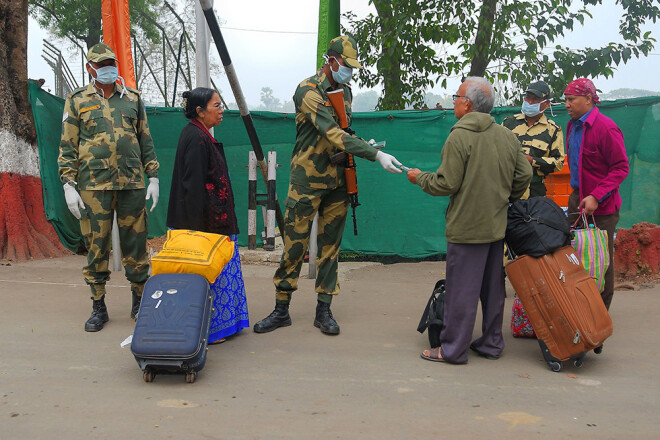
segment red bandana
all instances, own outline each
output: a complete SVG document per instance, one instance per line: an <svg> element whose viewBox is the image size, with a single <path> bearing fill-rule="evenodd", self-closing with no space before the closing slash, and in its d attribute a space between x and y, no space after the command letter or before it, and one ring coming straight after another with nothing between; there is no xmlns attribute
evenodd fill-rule
<svg viewBox="0 0 660 440"><path fill-rule="evenodd" d="M598 95L595 86L592 81L586 78L579 78L569 83L564 92L564 95L584 96L588 95L592 97L592 101L596 104L600 103Z"/></svg>

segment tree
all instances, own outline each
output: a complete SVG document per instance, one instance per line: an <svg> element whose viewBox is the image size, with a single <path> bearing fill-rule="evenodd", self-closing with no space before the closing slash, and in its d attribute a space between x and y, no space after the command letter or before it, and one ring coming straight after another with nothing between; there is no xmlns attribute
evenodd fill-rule
<svg viewBox="0 0 660 440"><path fill-rule="evenodd" d="M28 0L0 0L0 259L19 260L59 256L66 252L52 226L45 218L36 145L36 135L30 106L28 101L27 56L27 34Z"/></svg>
<svg viewBox="0 0 660 440"><path fill-rule="evenodd" d="M159 105L171 105L173 101L177 57L179 56L179 47L183 44L180 59L181 67L178 73L176 95L173 105L178 105L183 91L194 87L195 82L194 55L195 4L198 0L130 0L129 5L134 54L137 88L141 91L146 102ZM102 31L101 0L29 0L31 14L42 27L50 30L53 35L72 47L71 42L78 45L77 40L83 41L87 49L101 41ZM220 75L221 69L217 63L211 63L211 71L213 75Z"/></svg>
<svg viewBox="0 0 660 440"><path fill-rule="evenodd" d="M630 88L620 88L611 91L607 93L599 94L599 98L602 100L608 100L627 99L639 97L654 96L660 96L660 91L654 91L642 89Z"/></svg>
<svg viewBox="0 0 660 440"><path fill-rule="evenodd" d="M262 87L260 95L260 99L263 105L262 106L263 110L272 111L277 111L281 110L282 105L278 98L274 97L272 88L268 87Z"/></svg>
<svg viewBox="0 0 660 440"><path fill-rule="evenodd" d="M353 96L352 107L353 112L359 112L374 111L377 105L379 96L377 92L373 90L368 90L368 91L357 93Z"/></svg>
<svg viewBox="0 0 660 440"><path fill-rule="evenodd" d="M425 105L429 108L453 108L453 102L451 96L445 95L437 95L430 92L425 94L424 99Z"/></svg>
<svg viewBox="0 0 660 440"><path fill-rule="evenodd" d="M494 81L500 94L509 100L531 81L543 77L558 94L569 80L579 77L613 76L615 66L649 54L656 41L649 32L641 34L640 27L648 20L655 22L660 16L659 0L615 0L623 11L619 32L625 42L609 44L600 48L573 49L554 44L561 37L591 16L589 9L601 4L602 0L371 0L378 12L358 20L353 13L345 13L350 25L344 30L357 39L365 65L376 67L359 71L359 84L370 88L382 83L383 93L379 100L379 109L401 109L410 104L422 107L424 90L439 84L446 88L447 77L484 76Z"/></svg>
<svg viewBox="0 0 660 440"><path fill-rule="evenodd" d="M102 0L29 0L30 8L30 13L42 27L49 29L59 38L71 38L84 41L87 49L100 42L102 35L102 17L101 12ZM132 31L139 28L143 31L146 38L153 42L159 41L159 31L150 20L155 20L164 8L163 0L130 0L129 5Z"/></svg>

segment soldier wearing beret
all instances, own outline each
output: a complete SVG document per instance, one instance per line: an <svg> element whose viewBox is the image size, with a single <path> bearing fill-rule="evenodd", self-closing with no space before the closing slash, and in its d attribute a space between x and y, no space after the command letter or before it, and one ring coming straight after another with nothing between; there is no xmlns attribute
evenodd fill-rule
<svg viewBox="0 0 660 440"><path fill-rule="evenodd" d="M534 172L528 193L523 198L542 196L546 196L546 188L544 182L546 176L562 169L565 155L562 130L560 126L544 115L544 111L550 107L550 88L544 81L538 81L529 85L526 90L520 114L506 118L502 124L515 133L521 143L526 157L532 166Z"/></svg>
<svg viewBox="0 0 660 440"><path fill-rule="evenodd" d="M93 303L92 314L85 324L85 331L93 332L101 330L109 318L104 299L110 274L108 266L113 218L116 211L118 222L122 259L133 297L131 317L136 318L144 285L148 277L148 255L146 250L147 230L146 200L153 197L152 212L158 201L158 163L148 125L143 101L138 91L124 86L122 78L118 76L116 55L106 44L98 43L88 51L86 68L92 79L88 86L74 90L65 102L60 150L58 161L59 173L64 189L66 202L71 213L78 219L88 253L87 264L83 269L83 277L91 289ZM145 186L145 173L150 184Z"/></svg>
<svg viewBox="0 0 660 440"><path fill-rule="evenodd" d="M292 97L297 111L295 116L297 135L290 166L290 183L286 203L285 222L283 236L285 247L279 267L275 274L276 304L274 311L267 317L255 324L254 331L258 333L270 332L280 327L292 325L288 310L292 294L296 290L300 271L308 244L313 219L318 211L318 272L315 289L318 296L314 325L326 334L338 334L340 329L330 310L331 299L340 292L337 278L338 256L349 204L343 163L334 164L330 157L343 151L371 161L378 161L385 170L394 173L402 172L394 165L401 165L395 157L377 150L361 139L340 128L340 120L328 97L328 91L343 90L345 112L350 127L352 99L352 93L348 84L352 76L353 69L362 68L357 59L357 46L353 37L341 36L332 40L325 58L327 62L314 75L301 81Z"/></svg>

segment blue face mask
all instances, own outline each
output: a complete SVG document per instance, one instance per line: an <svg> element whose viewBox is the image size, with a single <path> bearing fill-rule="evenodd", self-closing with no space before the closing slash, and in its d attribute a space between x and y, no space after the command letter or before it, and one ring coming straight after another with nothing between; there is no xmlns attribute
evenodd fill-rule
<svg viewBox="0 0 660 440"><path fill-rule="evenodd" d="M331 69L332 74L334 81L340 84L346 84L351 80L352 76L353 69L349 67L339 64L339 68L337 72Z"/></svg>
<svg viewBox="0 0 660 440"><path fill-rule="evenodd" d="M118 68L115 66L105 66L98 69L94 69L90 63L90 67L95 71L97 76L95 80L102 84L108 85L113 83L117 80L118 76Z"/></svg>
<svg viewBox="0 0 660 440"><path fill-rule="evenodd" d="M542 103L531 104L524 100L522 106L521 110L523 114L527 116L532 117L539 115L539 114L543 112L539 109Z"/></svg>

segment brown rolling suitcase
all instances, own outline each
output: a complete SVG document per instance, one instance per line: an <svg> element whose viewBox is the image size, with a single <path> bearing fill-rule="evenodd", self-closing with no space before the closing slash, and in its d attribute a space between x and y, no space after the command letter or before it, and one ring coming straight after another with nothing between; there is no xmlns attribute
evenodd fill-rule
<svg viewBox="0 0 660 440"><path fill-rule="evenodd" d="M585 270L574 248L565 246L549 254L536 258L524 255L517 258L506 265L506 272L527 313L538 339L545 360L552 371L561 371L562 362L573 358L575 367L580 367L587 351L601 346L604 340L612 334L613 330L612 322L595 282Z"/></svg>

